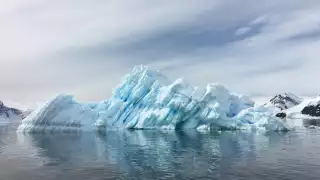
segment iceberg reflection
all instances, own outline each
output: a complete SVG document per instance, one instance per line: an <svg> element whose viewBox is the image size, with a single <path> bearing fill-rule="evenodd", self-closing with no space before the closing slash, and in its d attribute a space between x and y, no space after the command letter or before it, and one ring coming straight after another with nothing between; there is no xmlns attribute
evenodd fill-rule
<svg viewBox="0 0 320 180"><path fill-rule="evenodd" d="M56 134L26 134L18 133L18 141L20 145L32 147L36 152L36 156L46 162L43 166L77 167L85 165L92 167L105 167L136 176L141 176L149 178L153 178L157 176L174 175L181 178L186 177L208 177L217 176L227 169L241 163L249 163L256 160L257 155L257 151L270 148L270 146L274 146L284 137L285 133L270 132L266 134L248 133L236 131L232 131L220 132L216 131L200 132L192 130L188 131L157 131L153 130L135 131L123 130L113 130L96 133Z"/></svg>

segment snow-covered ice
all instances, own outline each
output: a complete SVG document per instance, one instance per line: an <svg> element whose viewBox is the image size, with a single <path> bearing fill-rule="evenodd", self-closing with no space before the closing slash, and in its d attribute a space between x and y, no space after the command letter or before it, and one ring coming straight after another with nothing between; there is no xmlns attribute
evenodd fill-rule
<svg viewBox="0 0 320 180"><path fill-rule="evenodd" d="M30 132L47 131L78 130L93 130L96 126L101 127L113 127L139 129L207 129L213 128L226 129L252 129L275 130L289 130L290 128L284 121L273 116L269 109L258 106L247 96L234 93L229 91L223 86L219 84L208 84L206 88L202 89L188 85L182 78L171 83L164 75L157 71L151 70L146 67L139 66L134 68L132 72L125 76L121 84L114 89L112 97L108 99L95 104L80 104L73 100L72 96L64 95L60 95L55 98L36 110L24 120L23 120L17 131Z"/></svg>
<svg viewBox="0 0 320 180"><path fill-rule="evenodd" d="M22 124L18 127L18 131L25 132L62 132L60 131L66 132L82 130L92 130L93 128L92 124L97 120L98 114L92 110L89 106L80 104L74 101L72 96L66 95L58 95L52 100L47 102L41 107L40 107L34 111L22 121Z"/></svg>

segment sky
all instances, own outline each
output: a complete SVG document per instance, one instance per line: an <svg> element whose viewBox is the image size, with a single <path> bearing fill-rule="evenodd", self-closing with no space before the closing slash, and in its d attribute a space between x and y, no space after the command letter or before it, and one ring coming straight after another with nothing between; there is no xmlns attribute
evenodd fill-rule
<svg viewBox="0 0 320 180"><path fill-rule="evenodd" d="M221 83L231 91L254 96L271 96L278 93L289 92L304 96L320 94L320 85L317 80L320 75L320 5L320 0L270 0L266 1L248 0L154 0L51 0L0 0L0 99L6 103L34 106L38 103L45 101L60 93L73 94L79 101L95 101L107 99L125 74L130 72L134 66L142 64L161 71L172 80L181 77L194 86L204 87L209 83Z"/></svg>

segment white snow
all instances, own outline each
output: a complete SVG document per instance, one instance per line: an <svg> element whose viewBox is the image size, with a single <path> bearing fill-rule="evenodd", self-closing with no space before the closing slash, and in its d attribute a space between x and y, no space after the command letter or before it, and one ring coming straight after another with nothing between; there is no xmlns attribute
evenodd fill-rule
<svg viewBox="0 0 320 180"><path fill-rule="evenodd" d="M320 96L315 96L317 97L310 97L306 98L298 105L283 111L284 112L286 113L288 118L291 119L319 119L319 117L314 117L302 114L301 111L307 106L320 104Z"/></svg>
<svg viewBox="0 0 320 180"><path fill-rule="evenodd" d="M229 91L223 86L219 84L208 84L205 90L190 86L182 78L178 79L172 83L158 71L151 70L146 67L135 67L133 71L124 78L122 83L118 87L114 89L112 97L97 104L81 104L74 101L71 96L64 95L60 95L39 108L26 118L19 127L18 131L28 132L49 131L62 131L59 129L86 130L93 130L95 126L108 127L116 127L138 129L201 129L219 128L228 129L252 129L275 130L286 130L291 129L281 119L273 117L271 112L267 108L254 107L254 102L247 96L234 93Z"/></svg>
<svg viewBox="0 0 320 180"><path fill-rule="evenodd" d="M1 124L6 123L18 122L21 121L23 116L26 112L21 111L17 109L12 108L5 106L3 102L1 100L0 102L0 122Z"/></svg>
<svg viewBox="0 0 320 180"><path fill-rule="evenodd" d="M264 106L274 110L273 111L275 112L273 113L277 113L283 110L288 109L294 107L299 104L303 101L303 98L297 96L291 93L282 93L284 94L279 94L272 98L268 101L264 101L268 103L265 103Z"/></svg>
<svg viewBox="0 0 320 180"><path fill-rule="evenodd" d="M21 122L23 123L19 126L17 131L26 132L48 132L63 131L65 132L83 130L92 130L93 128L92 124L97 120L98 114L91 109L87 106L79 104L73 100L72 96L64 95L59 95L53 99L54 100L49 101L39 108L34 111Z"/></svg>

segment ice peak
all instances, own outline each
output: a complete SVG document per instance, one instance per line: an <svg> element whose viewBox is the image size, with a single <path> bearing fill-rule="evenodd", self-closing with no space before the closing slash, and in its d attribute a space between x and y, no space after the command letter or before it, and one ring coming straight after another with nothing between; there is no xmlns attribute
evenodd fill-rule
<svg viewBox="0 0 320 180"><path fill-rule="evenodd" d="M169 79L165 76L158 70L155 70L151 69L147 66L139 65L141 66L135 66L132 71L132 72L127 75L129 77L134 80L139 81L144 81L148 79L153 79L151 80L157 81L161 84L167 84L169 83ZM143 83L145 82L140 82Z"/></svg>

